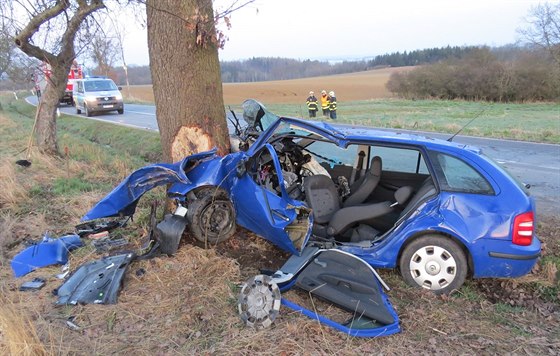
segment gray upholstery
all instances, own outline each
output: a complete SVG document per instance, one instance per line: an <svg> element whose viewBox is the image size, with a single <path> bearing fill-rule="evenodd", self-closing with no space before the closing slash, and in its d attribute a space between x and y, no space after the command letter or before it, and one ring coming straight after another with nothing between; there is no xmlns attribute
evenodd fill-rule
<svg viewBox="0 0 560 356"><path fill-rule="evenodd" d="M404 186L400 188L394 193L395 199L396 201L399 205L404 206L404 205L412 195L413 189L411 186Z"/></svg>
<svg viewBox="0 0 560 356"><path fill-rule="evenodd" d="M382 159L378 156L374 156L371 162L370 168L365 175L352 184L351 188L350 186L351 193L344 202L342 206L347 207L357 205L363 203L374 190L377 186L380 180L382 169Z"/></svg>
<svg viewBox="0 0 560 356"><path fill-rule="evenodd" d="M391 202L382 202L373 204L348 207L338 210L332 217L328 225L327 232L328 235L333 236L340 234L356 223L375 217L381 216L392 211Z"/></svg>
<svg viewBox="0 0 560 356"><path fill-rule="evenodd" d="M313 229L313 233L319 236L334 236L342 234L350 228L360 223L369 219L382 216L393 211L392 202L388 201L384 202L341 208L339 199L335 185L330 177L322 175L316 175L305 178L304 185L307 203L312 208L315 222ZM408 200L412 192L412 187L401 187L395 194L395 199L400 202L404 203Z"/></svg>
<svg viewBox="0 0 560 356"><path fill-rule="evenodd" d="M422 184L410 201L406 205L405 209L400 213L399 218L404 216L411 210L421 201L437 193L437 191L432 181L432 177L428 177Z"/></svg>
<svg viewBox="0 0 560 356"><path fill-rule="evenodd" d="M334 213L340 209L340 202L337 189L331 178L325 175L313 175L304 179L304 189L307 203L313 211L314 221L319 224L324 224L328 222Z"/></svg>

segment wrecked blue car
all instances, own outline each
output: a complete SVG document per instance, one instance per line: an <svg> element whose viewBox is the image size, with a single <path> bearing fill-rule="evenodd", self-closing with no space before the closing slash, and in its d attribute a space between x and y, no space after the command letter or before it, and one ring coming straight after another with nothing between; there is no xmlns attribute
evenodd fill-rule
<svg viewBox="0 0 560 356"><path fill-rule="evenodd" d="M460 288L466 277L517 277L529 273L540 255L540 242L535 235L535 205L526 188L477 148L406 133L382 131L371 128L311 121L275 116L256 101L250 100L244 103L244 118L248 125L243 131L236 125L238 151L221 158L212 151L192 155L174 164L155 164L136 171L84 216L84 220L132 214L141 195L156 185L169 184L168 196L176 200L185 225L198 240L215 244L234 235L236 224L245 227L300 259L290 271L279 270L275 277L279 283L296 283L301 287L305 282L294 282L293 277L318 257L307 249L337 250L377 268L399 268L406 283L442 294ZM312 272L315 282L335 287L325 300L338 292L340 301L358 290L362 284L348 272L346 281L330 276L328 269ZM340 256L329 254L329 260Z"/></svg>

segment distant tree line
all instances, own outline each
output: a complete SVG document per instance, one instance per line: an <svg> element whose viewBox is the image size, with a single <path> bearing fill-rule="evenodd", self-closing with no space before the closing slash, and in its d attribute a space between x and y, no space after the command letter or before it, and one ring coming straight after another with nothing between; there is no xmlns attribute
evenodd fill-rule
<svg viewBox="0 0 560 356"><path fill-rule="evenodd" d="M254 57L246 60L226 61L221 61L221 69L222 81L226 83L267 81L274 80L284 80L329 75L357 72L382 67L390 67L411 66L434 63L450 59L459 59L480 48L475 46L455 47L447 46L448 47L399 52L377 56L370 60L351 60L332 63L327 61L311 60L300 60L285 58L261 57ZM151 84L150 70L148 66L129 66L129 80L131 84ZM116 67L115 71L118 83L124 83L124 70ZM501 51L501 47L492 50ZM509 54L509 49L504 51Z"/></svg>
<svg viewBox="0 0 560 356"><path fill-rule="evenodd" d="M406 66L412 66L433 63L449 59L458 59L467 55L478 48L477 46L447 46L447 47L416 50L409 52L405 51L388 54L378 55L368 62L368 67L373 68L383 66L399 67Z"/></svg>
<svg viewBox="0 0 560 356"><path fill-rule="evenodd" d="M482 100L498 102L558 100L560 95L560 69L557 63L551 59L548 53L542 50L531 50L512 47L508 49L503 48L499 51L493 51L486 46L469 51L464 57L449 59L433 64L421 66L406 72L392 74L387 84L387 88L392 92L403 98L414 99L434 98L451 100L455 99L472 100Z"/></svg>

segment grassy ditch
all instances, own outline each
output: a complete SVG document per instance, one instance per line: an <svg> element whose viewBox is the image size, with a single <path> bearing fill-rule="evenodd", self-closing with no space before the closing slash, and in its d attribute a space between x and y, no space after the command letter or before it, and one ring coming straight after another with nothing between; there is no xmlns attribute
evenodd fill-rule
<svg viewBox="0 0 560 356"><path fill-rule="evenodd" d="M1 97L0 126L0 318L0 354L44 355L97 354L343 354L462 354L466 352L493 354L555 354L560 352L560 289L558 285L560 265L560 220L554 217L542 219L537 231L545 244L542 260L531 274L521 279L468 281L465 286L451 296L439 296L406 286L396 271L379 271L392 289L388 294L400 317L403 333L379 339L355 339L342 334L284 308L272 328L257 331L243 327L237 315L236 302L239 284L262 269L277 269L286 257L275 247L240 227L234 238L206 251L186 234L176 256L135 262L129 267L117 305L86 305L55 307L52 291L62 283L53 276L60 272L60 267L43 268L17 280L12 277L9 260L23 248L25 240L37 240L46 230L55 236L71 231L84 213L134 169L159 158L159 138L153 133L71 117L61 117L58 122L61 152L66 146L68 154L61 157L45 157L32 150L30 168L19 167L13 163L23 157L34 114L28 106L9 97ZM119 232L130 241L129 248L134 249L142 243L147 231L149 205L152 200L163 198L164 191L158 190L141 199L134 222ZM323 314L338 316L331 305L315 299L311 304L306 293L290 291L288 297L305 304ZM83 263L100 257L90 245L71 253L70 264L72 271ZM18 292L20 283L41 276L48 282L43 289L33 292ZM79 329L68 327L70 319Z"/></svg>

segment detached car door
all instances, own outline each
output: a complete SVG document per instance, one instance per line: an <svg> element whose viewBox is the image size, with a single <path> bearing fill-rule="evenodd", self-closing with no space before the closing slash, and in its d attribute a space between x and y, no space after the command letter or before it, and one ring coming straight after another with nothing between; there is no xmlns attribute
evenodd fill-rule
<svg viewBox="0 0 560 356"><path fill-rule="evenodd" d="M287 193L280 163L274 148L269 144L264 144L262 148L256 151L243 163L239 167L237 181L232 185L231 194L236 207L238 224L260 235L281 248L293 254L299 255L303 249L311 233L312 223L312 217L309 210L303 202L291 199Z"/></svg>

